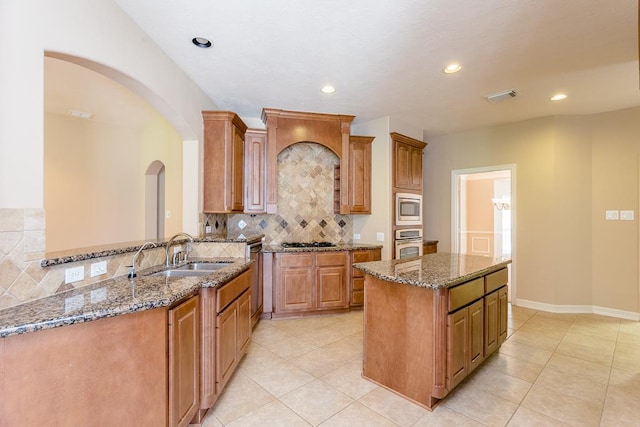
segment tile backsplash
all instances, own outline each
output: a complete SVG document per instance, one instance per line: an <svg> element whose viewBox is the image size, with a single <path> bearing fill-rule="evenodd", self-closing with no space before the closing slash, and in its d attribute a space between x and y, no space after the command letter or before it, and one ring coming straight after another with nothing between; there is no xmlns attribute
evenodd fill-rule
<svg viewBox="0 0 640 427"><path fill-rule="evenodd" d="M291 145L278 155L278 213L271 215L261 214L257 215L241 214L230 214L226 223L229 233L250 235L265 234L265 243L280 243L284 241L330 241L336 243L352 243L353 225L351 216L334 214L333 205L334 167L339 164L339 159L331 150L319 144L303 142Z"/></svg>

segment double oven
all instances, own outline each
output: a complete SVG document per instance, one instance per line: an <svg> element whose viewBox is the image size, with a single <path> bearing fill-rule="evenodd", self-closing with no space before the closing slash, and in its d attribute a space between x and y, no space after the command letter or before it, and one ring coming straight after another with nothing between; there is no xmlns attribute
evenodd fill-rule
<svg viewBox="0 0 640 427"><path fill-rule="evenodd" d="M395 193L395 231L394 235L395 257L397 259L419 256L423 254L422 212L422 195L409 193Z"/></svg>

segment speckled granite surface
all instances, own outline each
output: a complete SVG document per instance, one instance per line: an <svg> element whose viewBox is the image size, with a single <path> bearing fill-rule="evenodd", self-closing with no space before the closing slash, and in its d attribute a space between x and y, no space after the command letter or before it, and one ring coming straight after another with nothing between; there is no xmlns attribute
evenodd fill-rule
<svg viewBox="0 0 640 427"><path fill-rule="evenodd" d="M262 252L271 253L298 252L317 252L340 251L351 251L358 250L377 249L381 249L382 245L352 243L350 244L340 244L334 247L315 247L293 248L285 248L279 245L263 245Z"/></svg>
<svg viewBox="0 0 640 427"><path fill-rule="evenodd" d="M129 242L76 249L65 251L46 253L45 258L40 262L41 267L45 267L72 262L82 261L95 258L110 256L137 251L146 241ZM194 238L194 242L244 242L251 244L260 241L264 236L264 234L247 236L241 235L209 236ZM152 240L157 246L165 246L169 239ZM185 239L179 239L175 242L180 242L185 241Z"/></svg>
<svg viewBox="0 0 640 427"><path fill-rule="evenodd" d="M206 276L177 277L167 278L160 276L144 276L165 269L161 266L139 271L137 278L130 280L125 277L111 279L16 306L0 310L0 338L13 335L125 314L150 309L169 306L203 287L218 287L249 268L249 262L243 258L216 258L199 261L229 262L229 265ZM191 262L198 261L192 258Z"/></svg>
<svg viewBox="0 0 640 427"><path fill-rule="evenodd" d="M500 269L511 263L511 259L499 258L493 258L474 255L447 253L440 252L419 257L387 261L378 261L363 263L357 263L352 266L377 278L388 281L398 283L434 289L449 287L487 274Z"/></svg>

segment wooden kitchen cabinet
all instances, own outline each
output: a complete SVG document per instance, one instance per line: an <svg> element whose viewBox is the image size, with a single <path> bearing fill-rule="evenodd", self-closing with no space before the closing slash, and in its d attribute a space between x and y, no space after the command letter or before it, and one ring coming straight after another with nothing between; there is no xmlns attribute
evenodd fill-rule
<svg viewBox="0 0 640 427"><path fill-rule="evenodd" d="M271 317L285 317L293 315L311 314L329 310L348 310L347 289L347 252L343 251L331 252L277 253L274 257L274 277L273 290L274 310Z"/></svg>
<svg viewBox="0 0 640 427"><path fill-rule="evenodd" d="M383 280L370 274L365 274L363 376L412 400L430 409L446 396L498 348L506 337L507 319L507 268L502 269L450 287L432 289ZM494 327L493 337L496 344L487 349L485 342L489 328ZM487 322L487 315L496 319Z"/></svg>
<svg viewBox="0 0 640 427"><path fill-rule="evenodd" d="M451 289L449 296L449 306L457 309L448 315L447 320L447 388L452 389L459 383L484 360L484 302L482 298L484 293L482 278ZM461 308L456 308L459 305L466 305Z"/></svg>
<svg viewBox="0 0 640 427"><path fill-rule="evenodd" d="M248 129L245 134L245 145L244 154L245 158L244 167L244 181L245 185L244 212L253 214L262 213L266 213L266 155L267 131L259 129Z"/></svg>
<svg viewBox="0 0 640 427"><path fill-rule="evenodd" d="M347 295L346 288L347 284L346 273L346 252L336 252L316 253L316 307L319 309L344 308L347 306Z"/></svg>
<svg viewBox="0 0 640 427"><path fill-rule="evenodd" d="M199 420L203 418L207 410L213 406L227 382L233 373L239 361L246 352L251 336L250 292L249 285L249 273L248 270L219 288L202 288L200 294L200 322L202 326L201 338L201 356L200 395L201 393Z"/></svg>
<svg viewBox="0 0 640 427"><path fill-rule="evenodd" d="M244 212L244 140L247 127L241 119L234 112L220 111L203 111L204 143L203 185L204 189L203 202L203 212L208 213Z"/></svg>
<svg viewBox="0 0 640 427"><path fill-rule="evenodd" d="M218 314L216 320L216 392L218 396L230 378L248 347L251 335L250 289L249 274L246 272L218 289L216 303Z"/></svg>
<svg viewBox="0 0 640 427"><path fill-rule="evenodd" d="M429 241L425 240L423 243L423 255L425 255L433 253L437 253L437 247L438 241L434 241L430 240Z"/></svg>
<svg viewBox="0 0 640 427"><path fill-rule="evenodd" d="M364 273L357 269L351 267L351 273L349 291L348 293L350 296L349 302L351 307L361 307L364 302ZM364 249L362 250L356 250L351 252L350 266L355 263L375 261L381 260L381 249Z"/></svg>
<svg viewBox="0 0 640 427"><path fill-rule="evenodd" d="M423 178L422 163L423 151L427 144L423 142L392 131L390 135L393 142L393 183L394 191L405 191L418 193L422 193L423 187Z"/></svg>
<svg viewBox="0 0 640 427"><path fill-rule="evenodd" d="M169 426L187 426L199 409L200 401L200 333L199 297L196 295L174 308L170 309L168 313L169 331Z"/></svg>
<svg viewBox="0 0 640 427"><path fill-rule="evenodd" d="M348 199L349 213L354 214L371 214L371 181L372 159L372 144L374 137L351 135L349 143L348 193Z"/></svg>
<svg viewBox="0 0 640 427"><path fill-rule="evenodd" d="M274 289L276 296L274 299L275 305L275 312L290 312L311 310L314 308L313 293L315 287L313 265L314 267L314 254L310 253L293 253L289 254L277 254L276 259L277 268L276 271L276 285Z"/></svg>

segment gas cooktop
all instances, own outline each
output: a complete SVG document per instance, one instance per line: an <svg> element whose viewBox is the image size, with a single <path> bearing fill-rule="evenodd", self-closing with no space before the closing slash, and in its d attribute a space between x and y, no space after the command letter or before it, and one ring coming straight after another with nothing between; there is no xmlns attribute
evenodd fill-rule
<svg viewBox="0 0 640 427"><path fill-rule="evenodd" d="M336 244L329 242L319 242L316 241L312 242L285 242L281 243L281 246L285 248L295 248L316 247L334 247L337 245Z"/></svg>

